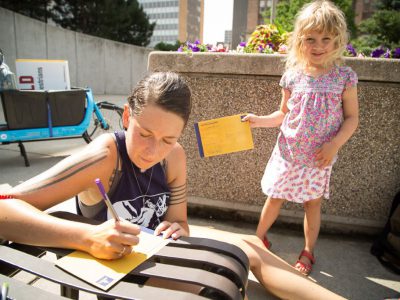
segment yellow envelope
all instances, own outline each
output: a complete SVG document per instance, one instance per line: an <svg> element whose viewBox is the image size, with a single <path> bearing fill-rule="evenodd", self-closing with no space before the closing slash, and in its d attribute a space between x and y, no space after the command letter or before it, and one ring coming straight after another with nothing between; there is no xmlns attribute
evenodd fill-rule
<svg viewBox="0 0 400 300"><path fill-rule="evenodd" d="M229 116L220 118L203 121L194 124L198 144L199 152L201 157L206 157L230 153L240 151L253 149L254 145L250 126L249 122L242 122L241 119L245 114L239 114L237 115Z"/></svg>
<svg viewBox="0 0 400 300"><path fill-rule="evenodd" d="M142 231L139 235L140 241L138 245L133 248L134 252L122 258L114 260L106 260L98 259L85 252L75 251L57 260L56 265L66 271L95 286L104 290L107 290L119 281L127 274L166 245L170 241L158 236L154 236L153 234Z"/></svg>

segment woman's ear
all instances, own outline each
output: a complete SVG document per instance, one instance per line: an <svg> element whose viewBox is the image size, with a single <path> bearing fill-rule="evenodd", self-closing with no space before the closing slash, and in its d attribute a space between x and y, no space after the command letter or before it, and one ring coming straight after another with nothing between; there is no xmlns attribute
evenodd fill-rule
<svg viewBox="0 0 400 300"><path fill-rule="evenodd" d="M123 117L123 126L125 130L128 128L129 124L130 111L129 104L124 104L124 109L122 119Z"/></svg>

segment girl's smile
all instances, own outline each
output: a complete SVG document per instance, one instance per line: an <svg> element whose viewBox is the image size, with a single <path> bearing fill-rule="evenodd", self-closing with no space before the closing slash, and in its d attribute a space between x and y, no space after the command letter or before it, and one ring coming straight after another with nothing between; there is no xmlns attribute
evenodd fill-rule
<svg viewBox="0 0 400 300"><path fill-rule="evenodd" d="M331 53L335 48L334 37L331 35L324 32L310 31L303 39L303 52L305 57L307 61L309 66L319 67L327 63L329 57Z"/></svg>

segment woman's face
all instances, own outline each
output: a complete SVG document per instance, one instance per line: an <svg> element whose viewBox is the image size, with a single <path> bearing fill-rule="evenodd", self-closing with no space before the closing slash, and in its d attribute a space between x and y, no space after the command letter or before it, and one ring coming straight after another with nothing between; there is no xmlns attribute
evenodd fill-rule
<svg viewBox="0 0 400 300"><path fill-rule="evenodd" d="M147 169L166 158L175 145L183 130L184 126L184 122L181 117L173 113L164 110L156 105L149 105L145 107L140 115L136 115L130 116L129 111L129 105L126 103L124 113L124 125L127 129L126 136L126 145L128 154L131 160L138 167L143 170Z"/></svg>

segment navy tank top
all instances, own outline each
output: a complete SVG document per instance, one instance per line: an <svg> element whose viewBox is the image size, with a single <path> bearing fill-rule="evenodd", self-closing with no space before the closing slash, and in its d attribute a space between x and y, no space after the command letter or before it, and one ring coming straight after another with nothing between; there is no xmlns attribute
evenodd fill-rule
<svg viewBox="0 0 400 300"><path fill-rule="evenodd" d="M125 141L125 131L119 131L115 133L116 144L121 161L121 171L116 174L108 195L118 215L122 218L131 222L154 230L162 221L166 213L169 204L170 196L170 190L167 184L165 171L161 163L158 163L151 168L143 172L131 161L127 153ZM112 216L103 201L93 206L89 206L85 205L79 201L79 213L87 217L93 218L100 221L105 221L113 217Z"/></svg>

